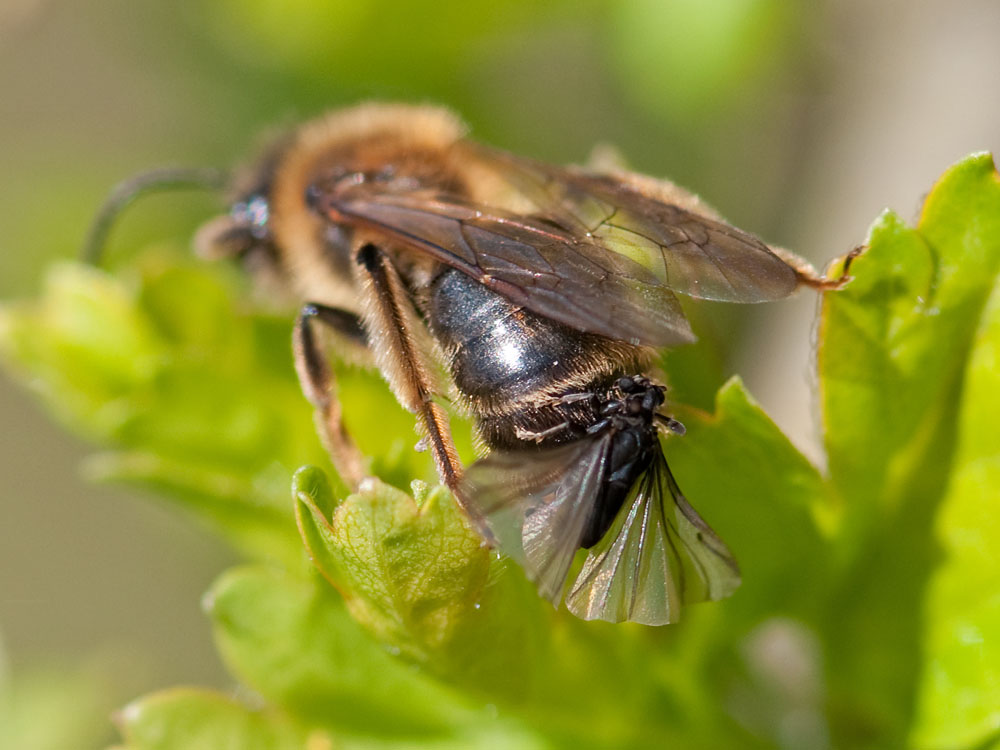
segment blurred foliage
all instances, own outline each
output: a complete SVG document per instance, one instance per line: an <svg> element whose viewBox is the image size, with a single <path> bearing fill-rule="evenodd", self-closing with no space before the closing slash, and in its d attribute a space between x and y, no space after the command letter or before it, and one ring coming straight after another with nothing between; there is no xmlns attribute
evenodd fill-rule
<svg viewBox="0 0 1000 750"><path fill-rule="evenodd" d="M1000 179L989 156L972 156L948 171L930 193L916 228L887 213L876 222L849 287L824 299L818 361L830 475L808 463L734 378L717 391L713 412L678 406L688 435L668 440L667 453L681 485L741 561L746 582L731 600L687 609L682 624L661 628L582 622L540 600L519 570L481 547L446 491L424 484L434 473L425 456L413 452L413 423L374 376L340 365L348 422L378 474L352 496L322 469L299 464L327 465L295 380L288 348L289 316L260 309L235 270L154 251L114 274L75 264L55 266L40 300L7 305L0 317L0 352L63 421L108 449L90 465L95 476L154 486L190 514L213 527L254 562L223 574L204 601L229 670L251 691L234 698L201 690L172 690L139 699L118 715L126 748L513 747L973 748L991 739L1000 716L998 527L989 514L997 483L997 273L1000 268Z"/></svg>
<svg viewBox="0 0 1000 750"><path fill-rule="evenodd" d="M0 748L12 750L64 750L68 748L102 746L112 739L113 731L107 720L109 714L127 694L122 694L122 684L132 682L123 672L125 666L122 654L102 653L85 662L69 667L65 664L51 664L17 672L6 670L5 655L0 648Z"/></svg>

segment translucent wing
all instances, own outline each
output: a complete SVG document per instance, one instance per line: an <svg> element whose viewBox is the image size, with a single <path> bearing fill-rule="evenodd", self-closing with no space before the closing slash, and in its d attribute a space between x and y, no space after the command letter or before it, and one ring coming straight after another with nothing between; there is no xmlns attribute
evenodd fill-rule
<svg viewBox="0 0 1000 750"><path fill-rule="evenodd" d="M720 301L750 303L781 299L794 291L800 281L795 269L757 238L714 217L670 202L668 198L637 187L639 180L629 180L627 175L616 176L548 165L467 141L462 147L488 170L490 165L520 199L531 203L553 223L584 234L592 241L588 249L597 248L604 253L623 254L650 271L668 289L697 298ZM640 178L646 186L656 183L648 178Z"/></svg>
<svg viewBox="0 0 1000 750"><path fill-rule="evenodd" d="M363 226L458 269L520 306L574 328L616 339L657 346L668 346L694 341L693 333L675 296L651 271L623 253L612 253L596 245L582 233L570 231L539 218L507 211L499 207L473 204L460 197L421 190L394 192L374 184L363 183L346 189L330 190L319 198L318 207L335 221Z"/></svg>
<svg viewBox="0 0 1000 750"><path fill-rule="evenodd" d="M636 484L607 534L591 549L566 601L569 611L583 619L598 619L612 622L631 621L649 625L662 625L677 621L682 604L722 598L731 594L741 582L738 567L729 550L684 498L661 452Z"/></svg>
<svg viewBox="0 0 1000 750"><path fill-rule="evenodd" d="M413 180L383 182L362 180L316 187L315 206L333 220L366 227L457 268L521 306L577 329L642 344L665 346L692 341L693 336L674 292L704 299L745 303L780 299L795 290L800 280L796 269L758 239L694 208L689 200L685 206L670 202L670 196L629 175L612 176L545 164L465 141L456 144L451 155L460 171L476 184L469 189L435 187Z"/></svg>
<svg viewBox="0 0 1000 750"><path fill-rule="evenodd" d="M541 595L555 604L559 603L569 570L594 510L604 473L610 441L606 437L579 441L564 446L507 452L499 451L473 464L466 473L461 492L483 534L524 568L529 578L535 582Z"/></svg>

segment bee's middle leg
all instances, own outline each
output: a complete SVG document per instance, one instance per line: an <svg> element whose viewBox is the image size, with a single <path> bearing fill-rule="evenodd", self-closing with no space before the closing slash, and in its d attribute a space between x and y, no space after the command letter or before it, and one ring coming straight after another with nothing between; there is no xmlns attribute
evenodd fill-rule
<svg viewBox="0 0 1000 750"><path fill-rule="evenodd" d="M316 422L322 440L341 479L354 491L364 477L364 458L343 425L341 408L336 392L334 373L316 338L315 323L321 323L353 343L364 346L368 342L358 317L352 313L319 304L310 303L303 306L296 321L293 336L293 347L295 366L303 392L316 409Z"/></svg>

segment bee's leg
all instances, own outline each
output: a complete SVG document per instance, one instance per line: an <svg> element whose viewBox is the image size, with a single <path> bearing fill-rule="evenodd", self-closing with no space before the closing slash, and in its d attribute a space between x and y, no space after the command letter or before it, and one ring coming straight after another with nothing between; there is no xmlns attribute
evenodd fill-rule
<svg viewBox="0 0 1000 750"><path fill-rule="evenodd" d="M357 316L345 311L317 304L306 304L301 309L294 328L293 347L295 365L303 391L316 410L316 422L322 440L340 477L352 490L357 488L364 476L364 460L354 441L346 431L342 422L341 407L336 395L334 374L316 339L314 323L322 323L346 338L362 345L366 343L365 333Z"/></svg>
<svg viewBox="0 0 1000 750"><path fill-rule="evenodd" d="M356 256L365 312L365 322L378 365L402 406L418 416L441 479L456 495L462 471L453 442L446 412L432 397L440 390L435 387L434 366L429 354L433 348L424 325L414 310L410 296L390 258L372 244L362 246Z"/></svg>
<svg viewBox="0 0 1000 750"><path fill-rule="evenodd" d="M536 443L540 443L547 439L564 431L571 429L571 425L568 421L560 423L541 431L532 431L519 426L515 426L515 436L519 439L525 441L532 441Z"/></svg>

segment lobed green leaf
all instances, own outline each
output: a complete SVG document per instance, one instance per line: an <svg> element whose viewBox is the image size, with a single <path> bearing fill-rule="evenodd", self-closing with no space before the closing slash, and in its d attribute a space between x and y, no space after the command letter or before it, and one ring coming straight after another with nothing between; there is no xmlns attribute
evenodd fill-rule
<svg viewBox="0 0 1000 750"><path fill-rule="evenodd" d="M842 508L837 560L842 569L836 588L830 593L824 637L830 669L830 716L841 744L880 747L903 744L912 720L923 645L921 616L927 583L939 556L933 527L953 466L964 382L972 344L1000 268L1000 181L989 155L970 156L947 172L928 196L917 229L908 228L895 215L885 214L872 229L867 250L851 268L855 278L845 290L824 299L820 334L819 369L831 482Z"/></svg>
<svg viewBox="0 0 1000 750"><path fill-rule="evenodd" d="M306 467L296 474L294 488L299 527L311 558L323 575L342 593L353 616L383 641L439 674L459 675L465 685L490 683L490 692L520 695L529 688L544 627L540 614L541 605L520 574L503 565L490 568L491 555L468 525L444 487L420 491L420 503L404 492L373 479L340 504L336 502L321 470Z"/></svg>
<svg viewBox="0 0 1000 750"><path fill-rule="evenodd" d="M943 546L943 560L931 579L924 607L923 654L916 720L912 735L912 746L922 748L974 747L1000 729L1000 519L996 503L1000 486L1000 410L995 394L1000 393L1000 288L996 288L976 336L967 368L952 476L935 524L935 534Z"/></svg>
<svg viewBox="0 0 1000 750"><path fill-rule="evenodd" d="M669 438L666 447L667 457L674 466L679 485L703 517L730 546L743 571L743 583L731 599L721 604L727 611L723 618L734 628L742 628L764 616L816 617L817 603L829 581L828 544L817 523L829 511L830 493L818 471L797 449L746 392L738 378L733 378L717 393L715 415L696 412L683 413L687 434L682 438Z"/></svg>
<svg viewBox="0 0 1000 750"><path fill-rule="evenodd" d="M27 382L37 384L48 406L58 417L111 450L90 464L91 477L126 481L165 490L195 516L210 523L247 554L289 562L299 559L285 495L292 469L304 455L322 456L313 434L310 412L283 367L291 367L287 320L245 310L239 299L238 277L219 268L209 269L173 258L148 255L134 274L117 278L83 264L63 264L52 269L40 300L7 306L0 311L0 351Z"/></svg>

